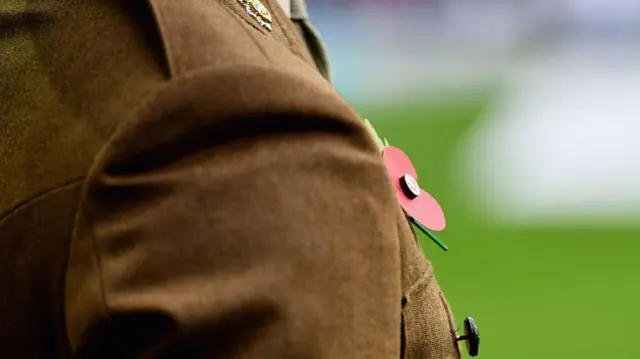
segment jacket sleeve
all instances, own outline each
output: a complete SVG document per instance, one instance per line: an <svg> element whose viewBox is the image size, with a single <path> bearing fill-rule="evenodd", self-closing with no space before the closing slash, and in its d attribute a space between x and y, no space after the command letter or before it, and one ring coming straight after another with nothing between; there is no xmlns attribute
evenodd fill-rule
<svg viewBox="0 0 640 359"><path fill-rule="evenodd" d="M66 283L66 319L70 345L79 358L398 358L400 354L400 264L397 234L399 209L375 144L358 117L329 86L260 66L237 66L200 73L175 81L124 122L97 159L88 179L71 247Z"/></svg>

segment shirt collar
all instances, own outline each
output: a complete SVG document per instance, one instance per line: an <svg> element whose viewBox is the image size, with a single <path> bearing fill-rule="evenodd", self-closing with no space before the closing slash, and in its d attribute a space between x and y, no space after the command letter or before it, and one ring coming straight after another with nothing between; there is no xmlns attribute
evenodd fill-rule
<svg viewBox="0 0 640 359"><path fill-rule="evenodd" d="M278 3L287 15L289 18L291 15L291 1L289 0L277 0Z"/></svg>

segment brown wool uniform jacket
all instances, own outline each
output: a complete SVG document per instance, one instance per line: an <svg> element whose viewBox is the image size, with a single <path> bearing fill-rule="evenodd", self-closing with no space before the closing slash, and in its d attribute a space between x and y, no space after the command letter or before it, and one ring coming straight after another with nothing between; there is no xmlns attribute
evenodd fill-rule
<svg viewBox="0 0 640 359"><path fill-rule="evenodd" d="M379 153L361 118L344 102L318 70L296 27L273 0L263 0L274 17L271 32L258 23L238 0L5 0L0 3L0 358L303 358L334 359L459 358L453 320L428 262L423 255L398 204Z"/></svg>

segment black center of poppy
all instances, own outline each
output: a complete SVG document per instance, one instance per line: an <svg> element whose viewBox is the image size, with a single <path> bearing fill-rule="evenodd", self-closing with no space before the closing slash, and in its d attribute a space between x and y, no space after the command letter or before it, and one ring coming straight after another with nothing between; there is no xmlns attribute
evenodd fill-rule
<svg viewBox="0 0 640 359"><path fill-rule="evenodd" d="M400 179L401 188L403 192L409 199L413 199L417 198L420 194L421 190L415 178L409 174L404 174Z"/></svg>

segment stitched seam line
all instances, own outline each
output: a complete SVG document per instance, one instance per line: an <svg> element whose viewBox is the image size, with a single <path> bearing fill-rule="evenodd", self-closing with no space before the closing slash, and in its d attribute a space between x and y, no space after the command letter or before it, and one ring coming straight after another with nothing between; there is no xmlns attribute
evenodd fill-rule
<svg viewBox="0 0 640 359"><path fill-rule="evenodd" d="M429 284L433 281L433 276L428 276L429 271L431 266L427 266L420 276L418 278L413 284L409 286L403 295L404 297L408 297L412 294L416 287L424 283Z"/></svg>
<svg viewBox="0 0 640 359"><path fill-rule="evenodd" d="M299 51L295 47L295 43L300 44L305 47L302 51L306 50L312 58L313 56L307 46L304 39L300 38L296 41L293 40L292 36L296 36L296 29L290 27L290 24L285 21L281 18L279 13L274 9L274 23L281 29L285 39L290 52L291 52L301 59L306 63L308 63L308 59ZM294 27L295 25L292 19L290 22ZM315 62L314 58L310 59Z"/></svg>
<svg viewBox="0 0 640 359"><path fill-rule="evenodd" d="M19 202L10 208L0 216L0 225L7 219L22 209L55 192L59 190L74 186L78 183L83 181L86 178L83 176L62 183L52 188L39 192L31 197Z"/></svg>
<svg viewBox="0 0 640 359"><path fill-rule="evenodd" d="M105 318L109 322L111 318L111 315L109 307L107 303L107 299L104 281L102 258L96 239L97 237L95 233L93 218L89 210L84 207L84 204L80 209L84 214L85 219L91 238L90 238L93 254L95 256L100 292L100 303L104 312ZM82 199L83 203L86 196L86 192L89 186L86 186L83 192Z"/></svg>
<svg viewBox="0 0 640 359"><path fill-rule="evenodd" d="M442 292L440 290L439 296L444 309L447 315L448 319L453 343L459 355L461 355L461 350L457 340L457 332L458 330L454 321L452 310L448 304Z"/></svg>
<svg viewBox="0 0 640 359"><path fill-rule="evenodd" d="M274 24L278 26L282 31L284 37L286 41L288 47L291 49L293 48L293 42L290 36L288 26L282 22L279 11L280 11L279 5L275 3L275 6L272 4L271 9L272 7L272 15L274 22ZM278 10L273 8L278 6Z"/></svg>
<svg viewBox="0 0 640 359"><path fill-rule="evenodd" d="M89 209L85 206L91 181L95 176L104 158L115 138L125 131L138 115L141 112L147 109L153 102L158 95L168 89L175 81L169 81L161 85L158 90L151 91L144 96L137 107L130 111L128 115L119 123L94 157L86 177L86 182L80 198L77 214L80 219L80 213L84 213L87 226L91 236L91 242L93 254L96 259L97 273L101 294L101 302L107 321L110 320L110 311L107 302L107 297L104 282L104 276L102 262L102 258L100 254L100 249L97 243L93 217ZM77 221L73 231L74 237L78 230L79 221Z"/></svg>

